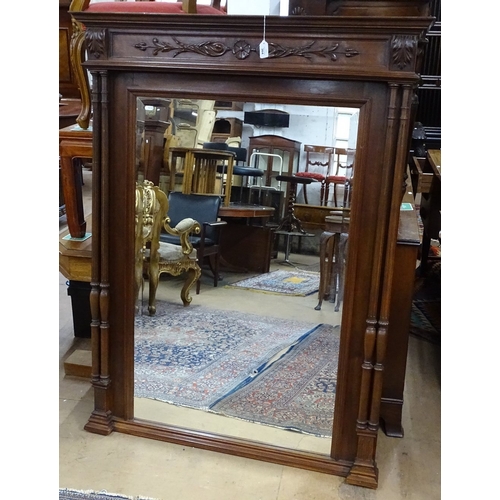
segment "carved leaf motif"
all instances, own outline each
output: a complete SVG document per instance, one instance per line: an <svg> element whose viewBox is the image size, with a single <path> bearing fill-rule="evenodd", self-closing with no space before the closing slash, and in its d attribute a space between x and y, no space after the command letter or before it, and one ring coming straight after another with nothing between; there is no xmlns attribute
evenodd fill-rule
<svg viewBox="0 0 500 500"><path fill-rule="evenodd" d="M198 54L203 55L214 57L219 57L223 55L231 49L222 43L220 42L204 42L200 44L195 45L189 44L185 44L181 42L177 39L173 37L174 40L180 48L173 57L175 57L183 52L193 52Z"/></svg>
<svg viewBox="0 0 500 500"><path fill-rule="evenodd" d="M175 51L173 57L176 57L180 54L186 52L192 52L207 56L216 57L224 55L228 51L232 49L219 42L204 42L197 45L189 44L185 44L173 37L173 39L177 45L171 45L165 42L161 42L156 38L152 38L153 47L145 42L141 42L133 46L141 51L145 51L150 48L153 48L153 55L156 56L162 52L166 52Z"/></svg>
<svg viewBox="0 0 500 500"><path fill-rule="evenodd" d="M392 40L392 47L393 51L392 58L394 64L401 70L411 63L413 55L416 42L415 38L410 36L394 36Z"/></svg>
<svg viewBox="0 0 500 500"><path fill-rule="evenodd" d="M99 31L95 30L87 30L85 33L85 40L88 52L93 55L97 60L100 56L104 54L104 47L105 31L103 30Z"/></svg>
<svg viewBox="0 0 500 500"><path fill-rule="evenodd" d="M175 46L165 42L161 42L156 38L152 38L153 46L145 42L141 42L134 45L138 50L145 51L148 49L153 49L153 55L156 56L162 52L168 52L175 51L173 58L184 52L192 52L211 57L218 57L222 56L229 51L238 59L243 60L249 57L252 52L258 52L258 48L253 48L250 43L244 40L239 40L234 44L232 49L221 42L217 42L209 41L198 44L185 44L174 37ZM304 57L311 60L313 55L321 57L328 58L332 61L336 61L339 55L344 55L347 59L359 55L357 50L348 48L343 52L338 52L339 44L337 43L327 47L313 48L316 42L315 40L306 45L301 47L286 47L269 41L269 54L268 58L281 58L293 56Z"/></svg>

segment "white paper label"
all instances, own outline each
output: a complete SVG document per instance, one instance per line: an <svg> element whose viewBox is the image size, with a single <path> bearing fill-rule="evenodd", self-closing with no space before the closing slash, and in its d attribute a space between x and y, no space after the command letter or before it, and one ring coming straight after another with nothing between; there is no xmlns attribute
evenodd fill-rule
<svg viewBox="0 0 500 500"><path fill-rule="evenodd" d="M264 40L260 43L259 48L260 59L261 58L267 58L268 56L268 44L266 40Z"/></svg>

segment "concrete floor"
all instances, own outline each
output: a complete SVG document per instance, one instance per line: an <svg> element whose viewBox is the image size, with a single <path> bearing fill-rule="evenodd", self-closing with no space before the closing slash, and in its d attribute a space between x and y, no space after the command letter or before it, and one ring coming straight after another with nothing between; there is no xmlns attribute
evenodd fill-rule
<svg viewBox="0 0 500 500"><path fill-rule="evenodd" d="M380 430L377 451L379 471L379 486L377 491L346 485L343 478L115 433L105 437L85 432L83 428L93 408L93 391L87 379L65 376L63 362L75 348L88 349L88 341L74 338L70 302L64 277L59 275L60 322L59 334L59 487L86 490L100 490L132 496L137 495L163 500L178 499L290 500L329 499L432 500L441 498L441 403L440 350L437 346L410 336L403 416L404 439L388 438ZM225 288L223 285L240 278L228 272L219 287L212 288L209 275L204 275L201 293L192 300L198 303L219 308L240 309L243 302L246 311L264 315L278 316L297 315L303 319L336 324L340 319L333 311L333 305L326 302L320 312L314 310L317 301L316 297L279 297ZM224 421L225 434L244 435L258 440L327 453L329 440L316 438L221 417ZM194 427L216 429L220 421L207 419L203 412L183 409L170 415ZM156 401L136 401L136 416L160 419ZM176 281L161 287L164 298L180 301ZM291 255L299 266L310 264L310 256ZM89 190L89 172L83 172Z"/></svg>

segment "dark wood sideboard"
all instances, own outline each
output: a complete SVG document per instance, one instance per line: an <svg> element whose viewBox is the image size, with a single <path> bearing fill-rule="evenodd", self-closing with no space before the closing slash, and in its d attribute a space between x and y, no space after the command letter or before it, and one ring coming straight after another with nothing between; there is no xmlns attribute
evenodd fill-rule
<svg viewBox="0 0 500 500"><path fill-rule="evenodd" d="M402 414L409 335L412 301L414 288L417 258L420 245L420 239L417 218L417 212L412 204L413 210L401 210L394 264L394 277L392 285L391 302L389 318L389 329L386 358L387 362L384 368L384 380L382 394L380 416L385 434L392 437L403 437ZM412 199L406 197L405 201L412 203Z"/></svg>

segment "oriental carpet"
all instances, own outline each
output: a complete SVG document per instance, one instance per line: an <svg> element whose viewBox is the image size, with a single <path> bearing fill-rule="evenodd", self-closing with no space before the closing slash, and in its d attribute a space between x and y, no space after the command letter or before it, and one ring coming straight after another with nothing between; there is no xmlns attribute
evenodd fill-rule
<svg viewBox="0 0 500 500"><path fill-rule="evenodd" d="M311 295L319 290L319 281L320 277L319 272L315 272L299 270L280 270L262 274L236 282L226 286L237 288L268 293L301 296Z"/></svg>
<svg viewBox="0 0 500 500"><path fill-rule="evenodd" d="M282 428L324 437L331 437L332 432L340 338L338 326L322 325L309 336L261 373L249 384L236 390L211 408L211 411L229 416Z"/></svg>
<svg viewBox="0 0 500 500"><path fill-rule="evenodd" d="M133 496L125 496L120 494L110 493L104 490L100 491L85 490L65 489L59 489L59 500L155 500L149 497Z"/></svg>
<svg viewBox="0 0 500 500"><path fill-rule="evenodd" d="M289 350L294 345L301 342L321 326L302 321L259 316L245 313L212 309L192 304L188 307L173 303L158 301L156 316L137 316L135 322L135 396L153 399L188 407L207 410L222 398L233 392L236 387L242 387L249 383L270 364Z"/></svg>

